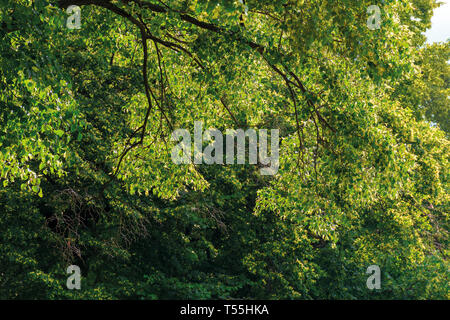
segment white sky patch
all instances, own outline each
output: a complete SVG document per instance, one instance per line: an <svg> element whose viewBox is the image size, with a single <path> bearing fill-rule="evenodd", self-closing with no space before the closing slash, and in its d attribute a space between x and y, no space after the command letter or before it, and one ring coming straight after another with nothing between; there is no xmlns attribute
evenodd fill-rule
<svg viewBox="0 0 450 320"><path fill-rule="evenodd" d="M434 14L432 18L432 26L430 30L429 28L425 34L427 38L427 43L440 42L444 42L448 39L450 39L450 5L449 0L441 0L444 4L434 10Z"/></svg>

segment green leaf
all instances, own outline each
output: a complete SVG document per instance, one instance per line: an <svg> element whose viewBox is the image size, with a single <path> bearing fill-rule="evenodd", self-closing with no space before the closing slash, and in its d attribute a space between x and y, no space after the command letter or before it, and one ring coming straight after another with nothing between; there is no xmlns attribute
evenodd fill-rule
<svg viewBox="0 0 450 320"><path fill-rule="evenodd" d="M59 129L55 131L54 131L57 136L62 137L64 135L64 131Z"/></svg>

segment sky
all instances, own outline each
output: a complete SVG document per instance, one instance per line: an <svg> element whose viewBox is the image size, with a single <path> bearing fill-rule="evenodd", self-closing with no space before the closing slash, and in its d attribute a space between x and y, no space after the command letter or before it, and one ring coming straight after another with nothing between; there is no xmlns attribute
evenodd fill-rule
<svg viewBox="0 0 450 320"><path fill-rule="evenodd" d="M445 3L438 8L434 10L434 14L432 18L432 27L425 34L427 37L429 43L444 41L450 38L450 0L440 0Z"/></svg>

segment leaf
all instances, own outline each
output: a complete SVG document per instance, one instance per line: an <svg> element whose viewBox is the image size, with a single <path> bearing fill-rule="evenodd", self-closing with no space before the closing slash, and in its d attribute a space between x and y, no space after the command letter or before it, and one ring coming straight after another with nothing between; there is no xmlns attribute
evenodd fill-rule
<svg viewBox="0 0 450 320"><path fill-rule="evenodd" d="M64 131L59 129L53 132L58 136L61 137L64 135Z"/></svg>

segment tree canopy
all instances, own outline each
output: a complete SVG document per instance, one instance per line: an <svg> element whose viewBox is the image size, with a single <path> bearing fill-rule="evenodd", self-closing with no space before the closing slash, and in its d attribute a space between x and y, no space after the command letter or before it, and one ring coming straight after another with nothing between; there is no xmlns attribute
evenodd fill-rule
<svg viewBox="0 0 450 320"><path fill-rule="evenodd" d="M0 298L53 299L180 299L239 298L268 299L449 299L448 270L449 42L426 46L423 32L430 27L433 9L439 5L433 0L332 0L163 0L64 0L60 1L0 0ZM203 121L204 128L280 129L280 168L275 176L262 176L257 165L176 165L170 157L172 131L180 127L193 131L194 121ZM81 291L65 288L67 265L78 264L84 277ZM371 291L366 288L366 268L378 264L382 273L382 289ZM68 29L66 9L70 4L81 7L81 29ZM381 28L368 29L369 5L381 7Z"/></svg>

